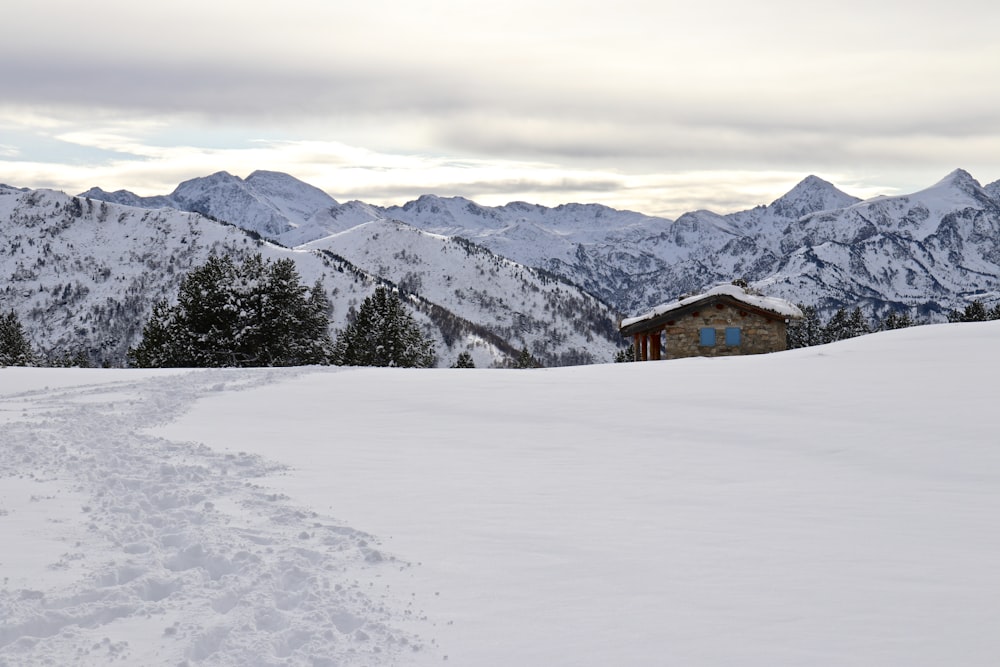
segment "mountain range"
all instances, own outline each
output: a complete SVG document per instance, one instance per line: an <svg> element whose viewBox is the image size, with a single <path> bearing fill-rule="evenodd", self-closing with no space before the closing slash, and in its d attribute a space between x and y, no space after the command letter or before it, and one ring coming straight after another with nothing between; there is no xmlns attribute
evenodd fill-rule
<svg viewBox="0 0 1000 667"><path fill-rule="evenodd" d="M281 172L256 171L244 178L221 172L181 183L171 194L148 197L93 188L75 197L56 192L0 186L0 238L9 246L0 252L0 275L10 276L0 306L18 311L41 346L51 352L82 344L94 356L115 361L134 343L152 300L173 295L183 272L215 251L294 257L305 280L323 279L334 303L333 326L342 327L350 311L380 281L402 287L437 342L442 364L464 349L476 350L478 365L498 364L524 347L546 364L605 362L622 343L615 331L616 319L721 282L744 278L766 294L813 306L827 316L840 307L862 306L872 316L901 310L934 322L975 297L991 304L1000 298L1000 181L983 186L967 172L958 168L930 187L911 194L861 200L812 175L772 203L725 215L699 209L672 220L588 203L551 207L519 202L489 208L462 197L423 196L400 206L378 206L358 201L340 202L321 190Z"/></svg>
<svg viewBox="0 0 1000 667"><path fill-rule="evenodd" d="M812 175L770 204L724 215L700 209L672 220L596 205L569 204L553 207L516 202L493 208L463 198L426 195L400 206L381 207L356 201L342 203L286 174L258 171L243 179L223 172L185 182L168 196L143 198L127 192L107 193L95 188L83 196L150 208L165 206L204 213L293 247L315 242L373 220L394 220L433 234L465 238L519 264L544 269L588 290L621 314L630 315L677 296L740 277L772 295L818 307L822 314L859 304L873 316L906 309L918 317L939 320L952 308L961 307L970 297L996 301L1000 268L1000 180L983 187L967 171L957 169L929 188L908 195L876 197L865 202Z"/></svg>
<svg viewBox="0 0 1000 667"><path fill-rule="evenodd" d="M198 213L168 208L149 209L45 190L29 190L0 186L0 274L7 278L0 291L0 309L16 311L37 350L50 357L83 352L96 362L123 365L128 348L136 343L155 301L173 298L185 273L214 254L241 258L256 252L268 259L293 258L304 284L321 281L332 302L331 324L338 329L346 324L351 313L378 284L398 285L426 334L434 340L440 365L449 365L463 350L471 353L477 366L503 365L525 348L544 365L584 364L610 360L621 345L612 311L602 301L557 276L507 260L462 238L434 235L391 221L377 220L349 229L339 238L327 238L294 249L264 240L259 233ZM294 213L294 201L283 210Z"/></svg>

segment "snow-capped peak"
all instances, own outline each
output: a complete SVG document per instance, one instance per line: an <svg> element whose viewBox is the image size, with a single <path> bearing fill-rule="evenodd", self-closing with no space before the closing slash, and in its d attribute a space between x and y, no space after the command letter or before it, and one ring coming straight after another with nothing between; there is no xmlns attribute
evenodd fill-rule
<svg viewBox="0 0 1000 667"><path fill-rule="evenodd" d="M78 195L79 197L143 208L163 208L170 207L171 204L166 197L142 197L122 188L113 192L108 192L99 187L94 187Z"/></svg>
<svg viewBox="0 0 1000 667"><path fill-rule="evenodd" d="M970 173L963 169L959 168L951 172L928 190L948 188L952 188L960 190L968 194L972 195L982 190L982 186Z"/></svg>
<svg viewBox="0 0 1000 667"><path fill-rule="evenodd" d="M303 202L301 208L305 211L308 207L313 211L319 208L337 205L337 201L327 193L320 189L283 172L258 170L251 173L244 181L249 186L258 192L267 195L271 200L280 199L290 201L295 200Z"/></svg>
<svg viewBox="0 0 1000 667"><path fill-rule="evenodd" d="M990 195L971 174L963 169L956 169L935 184L910 196L913 199L926 202L928 206L940 208L960 208L980 206L984 204L996 206L996 202L992 199Z"/></svg>
<svg viewBox="0 0 1000 667"><path fill-rule="evenodd" d="M195 202L206 199L206 193L231 190L245 193L247 188L243 180L224 171L220 171L204 177L198 177L181 182L169 196L173 200L183 205L193 201ZM196 211L204 213L209 211Z"/></svg>
<svg viewBox="0 0 1000 667"><path fill-rule="evenodd" d="M847 207L862 200L858 198L847 194L837 188L833 184L814 175L809 175L787 193L770 204L769 209L774 213L782 217L797 219L809 214L825 210Z"/></svg>
<svg viewBox="0 0 1000 667"><path fill-rule="evenodd" d="M209 187L216 187L231 184L236 184L243 185L243 180L225 171L218 171L208 176L194 178L181 182L174 191L174 195L181 192L192 189L194 187L202 188Z"/></svg>
<svg viewBox="0 0 1000 667"><path fill-rule="evenodd" d="M326 192L285 173L259 170L250 174L244 182L253 192L267 200L270 205L284 216L293 227L299 227L317 213L338 206L338 202Z"/></svg>
<svg viewBox="0 0 1000 667"><path fill-rule="evenodd" d="M207 176L190 179L179 184L171 194L166 196L142 197L127 191L108 193L99 188L93 188L82 194L95 199L148 208L160 208L167 207L196 212L236 224L241 227L273 238L301 226L317 213L337 206L336 200L321 190L287 174L262 170L251 173L245 180L222 170Z"/></svg>

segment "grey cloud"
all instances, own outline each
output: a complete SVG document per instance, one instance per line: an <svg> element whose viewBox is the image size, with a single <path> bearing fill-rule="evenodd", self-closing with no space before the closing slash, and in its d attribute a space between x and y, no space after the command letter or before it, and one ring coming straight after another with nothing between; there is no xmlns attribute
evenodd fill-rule
<svg viewBox="0 0 1000 667"><path fill-rule="evenodd" d="M317 117L333 113L352 114L421 111L427 113L459 108L465 103L460 86L441 82L429 87L406 71L356 65L330 67L322 71L204 63L198 66L123 60L114 62L58 61L36 60L8 72L5 82L5 102L19 104L106 108L167 113L197 113L209 116L278 118Z"/></svg>
<svg viewBox="0 0 1000 667"><path fill-rule="evenodd" d="M938 86L909 89L897 85L867 96L844 94L845 85L815 80L781 90L762 89L751 94L710 88L672 88L670 83L567 80L504 69L502 62L480 71L460 60L438 68L400 52L380 61L334 57L318 65L204 57L184 62L141 56L47 55L38 49L5 72L3 103L81 109L89 106L140 115L194 114L203 117L211 127L233 122L261 123L272 135L294 137L297 126L323 127L328 136L351 144L350 128L359 120L377 128L383 118L387 129L378 149L390 152L428 152L479 159L534 160L554 165L638 173L658 173L694 170L802 170L803 176L818 170L841 171L856 169L895 171L901 163L926 163L942 175L954 167L995 166L1000 143L1000 122L995 112L1000 100L988 83L969 84L962 94L938 94ZM425 189L388 185L335 195L368 199L436 193L463 195L588 191L613 192L622 184L611 181L562 183L506 181L430 185ZM699 192L697 202L686 193L665 193L664 198L688 197L692 204L729 211L740 197ZM409 124L420 127L419 137L396 135Z"/></svg>
<svg viewBox="0 0 1000 667"><path fill-rule="evenodd" d="M521 120L509 116L496 118L455 118L440 127L435 143L453 149L500 157L529 157L580 165L602 164L615 168L684 170L699 169L800 169L804 170L858 168L916 160L979 161L996 154L1000 132L975 133L975 128L955 131L933 124L906 132L904 127L883 132L879 127L857 128L846 126L793 123L786 126L776 121L760 122L752 118L745 120L734 114L732 118L713 118L678 122L668 117L652 117L621 124L561 118Z"/></svg>
<svg viewBox="0 0 1000 667"><path fill-rule="evenodd" d="M748 98L722 91L666 91L651 87L615 87L610 91L559 81L522 79L503 71L470 72L458 66L438 69L406 63L404 55L395 64L336 61L317 67L227 61L169 62L141 58L55 58L39 56L5 72L4 98L7 103L120 109L138 112L200 114L218 122L236 118L294 127L299 120L326 119L331 128L382 115L399 120L411 118L430 127L441 147L491 156L549 156L582 161L672 159L689 164L767 156L774 160L853 159L849 148L871 138L912 139L916 134L959 138L1000 133L996 113L997 95L986 92L979 98L935 96L929 91L907 93L897 100L830 95L816 99L808 93L761 91L760 96Z"/></svg>
<svg viewBox="0 0 1000 667"><path fill-rule="evenodd" d="M440 182L429 183L425 186L402 185L386 182L364 187L337 191L334 196L341 200L354 199L365 201L375 201L413 199L425 194L435 194L441 196L459 196L471 198L497 194L518 193L522 195L533 193L542 193L614 192L623 188L623 182L610 180L583 180L563 179L557 182L537 181L522 179L499 179L501 180L444 183Z"/></svg>

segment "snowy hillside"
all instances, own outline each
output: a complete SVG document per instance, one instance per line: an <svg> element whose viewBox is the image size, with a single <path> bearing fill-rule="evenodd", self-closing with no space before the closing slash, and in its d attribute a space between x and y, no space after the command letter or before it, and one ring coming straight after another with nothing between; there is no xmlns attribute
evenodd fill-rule
<svg viewBox="0 0 1000 667"><path fill-rule="evenodd" d="M203 178L194 181L216 217L269 235L286 245L297 246L378 219L396 219L432 233L463 237L521 264L542 268L585 288L622 314L633 314L675 297L741 276L783 298L818 306L822 314L860 304L873 314L903 308L922 318L941 319L948 310L963 307L971 297L1000 300L1000 250L997 245L1000 216L1000 181L982 188L970 174L958 169L933 187L910 195L878 198L864 202L811 175L769 205L724 215L706 211L689 212L672 221L595 205L569 204L552 208L518 202L489 208L463 198L426 195L404 205L384 208L358 202L338 203L318 197L309 200L316 209L303 205L284 217L284 231L268 234L264 226L231 197L216 199ZM283 190L254 187L254 194L272 210L285 210L306 185L288 176L271 175L287 184ZM252 176L242 181L226 174L226 182L249 188L256 179Z"/></svg>
<svg viewBox="0 0 1000 667"><path fill-rule="evenodd" d="M87 353L93 361L122 365L127 348L135 344L154 301L174 297L183 275L215 253L239 257L258 252L271 259L293 258L306 285L321 279L333 303L332 324L336 330L345 326L348 316L384 277L368 273L333 253L310 250L293 250L263 242L237 228L196 214L168 209L148 210L70 196L55 191L0 190L0 276L7 278L0 292L0 310L16 310L36 349L47 355ZM567 304L587 303L593 317L584 324L588 312L526 312L526 330L511 330L512 317L499 321L491 302L473 299L457 315L441 302L453 303L455 289L468 289L471 295L489 292L458 282L439 294L430 280L425 288L411 284L411 303L425 331L435 340L440 364L448 365L463 351L471 351L478 365L493 365L516 355L521 345L542 340L539 322L557 332L572 332L560 339L557 334L539 343L539 359L549 364L610 359L619 341L610 334L614 317L601 305L573 288L562 286ZM540 292L543 276L505 261L508 304L522 304L510 296ZM457 252L449 268L457 277L468 278Z"/></svg>
<svg viewBox="0 0 1000 667"><path fill-rule="evenodd" d="M1000 650L1000 532L1000 476L993 368L1000 364L1000 322L917 327L774 355L532 370L281 369L182 371L0 369L0 542L0 664L10 667L203 664L230 667L399 665L551 666L666 665L743 667L877 665L992 667Z"/></svg>
<svg viewBox="0 0 1000 667"><path fill-rule="evenodd" d="M44 354L86 350L96 359L121 363L128 346L136 340L153 301L174 295L184 273L205 260L211 252L236 254L260 251L275 256L267 246L260 247L246 233L234 227L215 223L195 214L169 210L151 211L71 197L55 191L41 190L0 194L0 273L5 279L0 298L0 308L16 310L35 347Z"/></svg>
<svg viewBox="0 0 1000 667"><path fill-rule="evenodd" d="M434 302L463 319L483 322L484 315L490 319L489 330L519 349L525 348L547 366L609 362L623 343L615 327L615 317L602 302L557 278L500 257L459 237L447 237L424 232L398 221L377 220L302 246L301 249L328 249L374 275L387 279L409 292L432 295Z"/></svg>

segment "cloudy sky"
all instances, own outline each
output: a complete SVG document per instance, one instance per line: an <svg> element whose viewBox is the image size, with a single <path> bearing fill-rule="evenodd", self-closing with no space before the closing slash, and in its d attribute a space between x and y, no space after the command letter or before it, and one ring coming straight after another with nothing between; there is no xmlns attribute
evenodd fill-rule
<svg viewBox="0 0 1000 667"><path fill-rule="evenodd" d="M179 0L145 3L128 0L36 0L5 8L0 24L0 183L80 192L92 186L166 195L182 180L223 170L242 177L257 169L285 171L342 199L398 204L424 193L467 196L487 205L522 200L552 205L571 201L596 202L671 217L699 207L725 212L769 202L812 173L858 196L907 192L929 186L957 167L966 168L984 184L1000 178L1000 4L983 0L843 0L830 4L793 0L682 2L671 0L489 0Z"/></svg>

